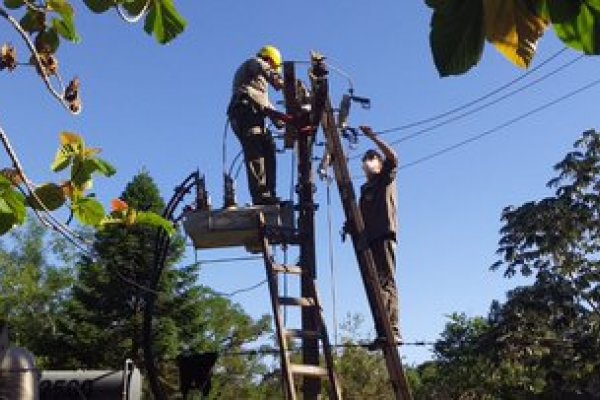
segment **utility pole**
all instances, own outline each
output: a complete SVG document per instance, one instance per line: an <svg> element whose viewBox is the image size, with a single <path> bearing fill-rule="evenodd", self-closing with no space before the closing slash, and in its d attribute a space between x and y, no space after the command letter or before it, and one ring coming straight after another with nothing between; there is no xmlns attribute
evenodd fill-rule
<svg viewBox="0 0 600 400"><path fill-rule="evenodd" d="M298 162L297 166L298 178L296 189L298 197L298 225L300 241L300 256L299 265L302 269L301 282L301 297L315 298L314 281L316 277L315 228L314 220L316 205L314 201L315 190L312 159L314 139L313 135L300 133L294 127L289 127L286 133L286 143L291 143L290 138L295 138L298 154ZM299 115L302 111L298 99L298 86L295 73L295 65L291 62L284 62L284 74L286 110L290 115ZM304 336L302 340L302 358L305 365L319 365L319 342L317 336ZM306 332L319 332L319 311L314 307L302 307L301 314L301 320L302 330ZM303 381L303 400L316 400L320 398L321 386L321 379L317 376L304 376Z"/></svg>

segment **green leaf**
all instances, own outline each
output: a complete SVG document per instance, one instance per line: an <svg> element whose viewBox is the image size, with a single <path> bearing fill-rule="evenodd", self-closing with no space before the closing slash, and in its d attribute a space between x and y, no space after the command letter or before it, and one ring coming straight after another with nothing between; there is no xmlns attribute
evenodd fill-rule
<svg viewBox="0 0 600 400"><path fill-rule="evenodd" d="M63 17L62 19L52 18L52 26L57 33L65 39L70 41L74 43L80 43L81 39L76 30L72 17Z"/></svg>
<svg viewBox="0 0 600 400"><path fill-rule="evenodd" d="M116 169L109 163L102 159L96 157L91 159L96 167L95 171L107 177L109 177L115 174L116 173Z"/></svg>
<svg viewBox="0 0 600 400"><path fill-rule="evenodd" d="M28 196L27 199L27 205L37 210L44 210L43 206L44 206L50 211L56 210L64 204L66 199L64 192L60 186L53 183L47 183L38 187L33 191L43 204L42 206L34 197Z"/></svg>
<svg viewBox="0 0 600 400"><path fill-rule="evenodd" d="M51 53L55 53L59 46L60 41L56 29L50 28L38 33L35 39L35 46L38 51L42 52Z"/></svg>
<svg viewBox="0 0 600 400"><path fill-rule="evenodd" d="M159 215L153 212L143 212L139 211L135 219L135 223L164 229L168 235L172 235L175 231L173 223L165 219Z"/></svg>
<svg viewBox="0 0 600 400"><path fill-rule="evenodd" d="M51 170L55 172L59 172L59 171L63 170L69 166L73 159L74 153L73 149L71 145L64 145L59 148L51 165Z"/></svg>
<svg viewBox="0 0 600 400"><path fill-rule="evenodd" d="M24 222L26 214L24 202L24 196L20 193L15 191L10 187L5 187L3 182L0 192L0 235L1 235L7 232L17 225L21 224Z"/></svg>
<svg viewBox="0 0 600 400"><path fill-rule="evenodd" d="M71 181L75 186L82 187L88 183L91 180L93 172L97 171L97 166L93 159L81 159L81 157L75 157L73 163L71 177Z"/></svg>
<svg viewBox="0 0 600 400"><path fill-rule="evenodd" d="M549 13L556 34L566 45L577 50L582 51L586 54L600 54L600 0L584 0L574 1L548 0Z"/></svg>
<svg viewBox="0 0 600 400"><path fill-rule="evenodd" d="M114 2L111 0L83 0L86 5L92 12L97 13L102 13L108 10L112 7L114 6Z"/></svg>
<svg viewBox="0 0 600 400"><path fill-rule="evenodd" d="M104 218L105 214L103 206L96 200L92 198L88 197L84 197L76 200L71 206L73 213L75 217L81 224L95 226L99 225Z"/></svg>
<svg viewBox="0 0 600 400"><path fill-rule="evenodd" d="M25 15L21 18L20 23L21 27L26 31L30 33L43 31L45 28L45 15L44 13L32 10L28 10Z"/></svg>
<svg viewBox="0 0 600 400"><path fill-rule="evenodd" d="M4 0L4 4L7 8L12 9L17 9L21 7L25 4L23 0Z"/></svg>
<svg viewBox="0 0 600 400"><path fill-rule="evenodd" d="M187 23L175 8L172 0L154 0L147 15L145 21L144 28L147 33L153 35L158 42L162 44L166 44L182 33Z"/></svg>
<svg viewBox="0 0 600 400"><path fill-rule="evenodd" d="M11 181L5 176L4 175L0 175L0 192L10 189L12 185Z"/></svg>
<svg viewBox="0 0 600 400"><path fill-rule="evenodd" d="M63 0L47 0L46 4L48 8L57 13L63 17L68 17L72 18L74 14L73 8L67 1Z"/></svg>
<svg viewBox="0 0 600 400"><path fill-rule="evenodd" d="M462 74L478 63L483 52L484 42L483 6L481 0L446 0L444 3L430 1L431 5L438 6L434 10L431 22L430 43L435 65L440 75L445 76Z"/></svg>
<svg viewBox="0 0 600 400"><path fill-rule="evenodd" d="M25 221L26 215L25 201L25 197L21 193L14 190L10 190L5 192L2 196L4 200L12 210L15 217L15 221L17 224L21 224Z"/></svg>

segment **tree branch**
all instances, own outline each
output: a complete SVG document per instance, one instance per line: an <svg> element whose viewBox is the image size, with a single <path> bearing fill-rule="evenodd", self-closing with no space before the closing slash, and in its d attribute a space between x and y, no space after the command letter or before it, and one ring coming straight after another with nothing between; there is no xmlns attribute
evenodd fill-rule
<svg viewBox="0 0 600 400"><path fill-rule="evenodd" d="M42 79L51 95L57 99L66 110L75 115L79 114L81 109L74 113L69 106L68 102L66 102L61 94L55 90L49 78L45 73L43 65L39 54L26 31L22 28L20 24L15 18L8 14L4 8L0 7L0 16L6 19L20 35L25 42L28 48L35 59ZM56 73L58 81L62 82L60 76Z"/></svg>
<svg viewBox="0 0 600 400"><path fill-rule="evenodd" d="M60 234L82 251L91 255L90 249L83 245L90 245L85 239L81 237L75 232L57 220L36 193L34 186L25 173L21 164L12 147L4 130L0 126L0 140L4 146L5 150L12 162L17 174L21 177L26 188L26 194L35 200L38 205L42 208L44 215L34 207L31 207L37 217L43 225L54 230Z"/></svg>

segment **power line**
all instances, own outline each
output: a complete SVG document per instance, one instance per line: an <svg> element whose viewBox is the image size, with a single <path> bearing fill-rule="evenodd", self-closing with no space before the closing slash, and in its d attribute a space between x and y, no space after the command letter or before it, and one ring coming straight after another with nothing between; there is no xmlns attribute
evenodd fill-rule
<svg viewBox="0 0 600 400"><path fill-rule="evenodd" d="M399 166L399 169L406 169L427 161L454 150L472 142L476 141L493 134L530 116L548 108L591 88L599 84L600 84L600 79L597 79L581 87L555 99L507 121L477 135L468 138L453 145L449 146L413 161Z"/></svg>
<svg viewBox="0 0 600 400"><path fill-rule="evenodd" d="M394 141L390 142L392 145L401 143L419 136L456 121L465 117L471 115L498 103L533 86L546 79L569 67L583 58L585 55L581 55L563 64L550 72L527 84L521 87L507 93L499 98L483 104L473 109L442 121L432 126L420 130Z"/></svg>
<svg viewBox="0 0 600 400"><path fill-rule="evenodd" d="M495 89L459 106L442 113L406 124L391 128L385 129L379 132L379 134L385 134L397 131L411 128L435 121L460 111L484 100L519 82L543 67L544 66L552 61L568 49L564 46L563 48L540 63L540 64L516 78L502 85Z"/></svg>
<svg viewBox="0 0 600 400"><path fill-rule="evenodd" d="M401 138L390 142L390 145L396 145L423 135L439 128L488 108L531 87L566 69L582 59L585 55L580 55L538 78L495 99L485 103L477 107L449 118L443 120L431 126L423 128ZM348 158L352 160L362 156L359 154ZM389 132L383 131L379 135Z"/></svg>

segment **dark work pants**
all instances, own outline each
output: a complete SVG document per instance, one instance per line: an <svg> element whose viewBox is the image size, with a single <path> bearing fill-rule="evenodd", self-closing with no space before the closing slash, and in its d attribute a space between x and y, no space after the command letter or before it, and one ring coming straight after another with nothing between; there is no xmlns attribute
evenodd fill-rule
<svg viewBox="0 0 600 400"><path fill-rule="evenodd" d="M395 276L395 250L396 244L395 240L388 238L381 238L372 241L369 246L373 256L383 296L383 299L393 330L399 334L398 319L398 297ZM377 327L379 336L384 336L379 327Z"/></svg>
<svg viewBox="0 0 600 400"><path fill-rule="evenodd" d="M264 116L260 113L256 111L248 104L240 104L233 107L229 115L232 128L237 137L240 142L244 156L249 190L253 204L263 204L272 202L276 195L276 163L275 144L270 134L265 128Z"/></svg>

